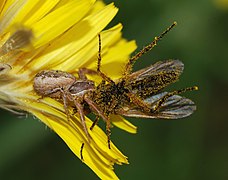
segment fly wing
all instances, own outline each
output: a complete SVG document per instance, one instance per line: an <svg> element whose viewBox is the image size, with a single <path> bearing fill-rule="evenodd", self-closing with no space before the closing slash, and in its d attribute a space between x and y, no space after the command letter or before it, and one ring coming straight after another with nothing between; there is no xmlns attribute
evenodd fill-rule
<svg viewBox="0 0 228 180"><path fill-rule="evenodd" d="M132 73L127 76L128 81L131 82L137 81L141 81L151 76L154 76L159 74L162 73L176 72L178 76L179 77L181 73L182 73L184 68L184 64L181 61L177 60L167 60L165 61L159 61L146 68L140 70Z"/></svg>
<svg viewBox="0 0 228 180"><path fill-rule="evenodd" d="M174 95L168 98L167 98L166 102L161 105L161 107L158 112L145 112L140 109L141 108L134 105L127 105L121 108L116 111L117 114L130 117L147 118L154 118L173 119L177 119L189 116L190 115L196 110L196 107L193 101L184 97L178 95ZM163 92L163 93L158 94L145 99L144 102L148 103L151 107L152 110L153 108L157 101L159 101L165 94L166 96L167 92Z"/></svg>
<svg viewBox="0 0 228 180"><path fill-rule="evenodd" d="M151 96L156 94L162 90L164 88L170 84L176 82L183 71L184 67L184 65L181 61L177 60L168 60L164 61L160 61L148 67L135 72L125 77L125 85L126 87L130 87L132 93L136 94L136 95L141 97L144 99Z"/></svg>

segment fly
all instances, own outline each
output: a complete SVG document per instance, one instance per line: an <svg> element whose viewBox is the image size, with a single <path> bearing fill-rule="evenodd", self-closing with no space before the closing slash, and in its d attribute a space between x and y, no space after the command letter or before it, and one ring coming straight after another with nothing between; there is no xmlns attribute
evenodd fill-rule
<svg viewBox="0 0 228 180"><path fill-rule="evenodd" d="M62 71L46 70L39 72L34 79L34 89L38 95L45 97L50 97L56 99L62 99L67 116L69 116L68 107L71 101L77 109L85 132L89 138L89 134L85 122L85 112L91 112L96 115L96 119L90 128L91 131L101 117L106 123L106 130L108 142L108 147L111 148L110 145L111 124L110 119L110 115L115 114L130 117L155 118L172 119L177 119L189 116L193 113L196 107L193 101L184 97L180 96L180 94L187 91L198 90L196 86L170 92L163 92L162 90L169 85L177 81L184 69L184 64L178 60L172 60L160 61L150 66L135 72L132 72L132 67L136 60L144 54L154 48L157 44L176 24L175 21L171 26L164 31L160 36L156 37L150 44L145 47L135 55L129 59L121 78L114 81L101 71L101 38L98 34L99 41L98 60L97 71L86 69L79 69L79 78L74 77L72 74ZM95 87L94 82L86 78L85 74L97 74L101 76L103 80L99 85ZM84 146L84 142L80 151L82 160L82 150Z"/></svg>
<svg viewBox="0 0 228 180"><path fill-rule="evenodd" d="M192 114L197 109L193 101L179 95L187 91L198 90L197 86L182 89L169 92L161 92L164 88L178 80L184 68L184 64L178 60L170 60L160 61L150 66L135 72L132 72L132 67L136 60L144 54L154 48L161 39L176 25L176 21L159 36L155 37L154 41L145 47L135 55L129 59L125 67L122 78L118 79L114 81L100 70L101 64L101 38L98 34L99 41L98 60L97 72L103 79L101 83L97 86L93 92L89 92L85 97L86 101L98 106L99 112L96 109L95 113L97 117L90 129L94 128L100 116L106 123L106 131L108 139L108 146L110 149L110 136L111 132L110 129L111 125L110 119L110 115L114 114L132 117L174 119L184 118ZM94 113L93 108L91 109Z"/></svg>

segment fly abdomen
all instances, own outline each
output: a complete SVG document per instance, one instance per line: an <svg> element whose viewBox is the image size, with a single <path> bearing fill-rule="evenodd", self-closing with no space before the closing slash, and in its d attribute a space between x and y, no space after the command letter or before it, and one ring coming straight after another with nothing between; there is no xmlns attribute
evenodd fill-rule
<svg viewBox="0 0 228 180"><path fill-rule="evenodd" d="M142 98L146 98L147 97L155 94L159 92L164 88L170 84L175 82L178 80L178 76L176 72L172 71L174 72L161 72L161 73L156 75L150 76L142 80L134 82L132 86L132 91L137 94Z"/></svg>

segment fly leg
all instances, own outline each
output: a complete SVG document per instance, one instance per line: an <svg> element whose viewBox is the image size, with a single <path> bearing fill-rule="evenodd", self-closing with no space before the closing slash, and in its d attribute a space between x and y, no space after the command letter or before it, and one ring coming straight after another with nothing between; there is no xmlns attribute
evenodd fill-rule
<svg viewBox="0 0 228 180"><path fill-rule="evenodd" d="M142 49L136 54L129 59L127 64L126 64L124 73L122 74L125 76L131 73L132 69L133 66L137 59L141 57L144 54L151 50L157 45L158 41L159 41L175 26L176 26L177 23L175 22L165 30L162 34L157 37L155 37L153 41L148 45Z"/></svg>
<svg viewBox="0 0 228 180"><path fill-rule="evenodd" d="M92 125L91 124L90 130L94 130L93 129L98 122L100 117L98 116L96 116L95 120Z"/></svg>
<svg viewBox="0 0 228 180"><path fill-rule="evenodd" d="M152 106L152 112L158 112L161 107L166 101L168 98L174 95L177 95L183 93L187 91L191 91L198 90L198 87L196 86L192 86L194 87L183 88L185 89L178 90L171 92L170 92L165 95L159 100L150 106Z"/></svg>
<svg viewBox="0 0 228 180"><path fill-rule="evenodd" d="M101 37L99 33L98 36L99 42L98 57L97 72L104 80L110 83L114 83L114 81L103 73L100 69L101 65Z"/></svg>
<svg viewBox="0 0 228 180"><path fill-rule="evenodd" d="M144 112L150 112L151 111L151 107L141 99L134 94L132 93L127 93L127 95L134 104L142 108Z"/></svg>
<svg viewBox="0 0 228 180"><path fill-rule="evenodd" d="M84 144L83 142L80 149L80 153L81 161L84 161L83 154Z"/></svg>
<svg viewBox="0 0 228 180"><path fill-rule="evenodd" d="M111 144L111 138L110 140L111 134L111 128L110 130L111 124L110 119L108 119L106 123L106 132L108 139L108 148L111 149L110 142Z"/></svg>

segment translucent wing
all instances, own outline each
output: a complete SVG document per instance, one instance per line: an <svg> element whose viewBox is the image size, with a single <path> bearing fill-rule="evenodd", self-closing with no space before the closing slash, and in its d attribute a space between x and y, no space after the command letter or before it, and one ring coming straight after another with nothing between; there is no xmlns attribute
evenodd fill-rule
<svg viewBox="0 0 228 180"><path fill-rule="evenodd" d="M145 112L140 109L140 107L130 104L123 107L119 109L117 109L116 113L120 115L131 117L154 118L173 119L177 119L189 116L190 115L196 110L196 107L193 101L184 97L178 95L174 95L166 99L165 103L161 105L161 107L158 112ZM158 94L145 99L144 101L150 105L153 110L153 108L154 104L162 98L168 92L165 92Z"/></svg>
<svg viewBox="0 0 228 180"><path fill-rule="evenodd" d="M142 81L151 76L155 76L161 74L161 73L163 74L172 72L176 72L178 77L179 77L181 73L182 73L184 68L184 64L181 61L177 60L167 60L165 61L159 61L154 64L153 64L150 66L140 70L132 73L127 76L128 81L132 82L137 81Z"/></svg>
<svg viewBox="0 0 228 180"><path fill-rule="evenodd" d="M125 86L131 88L131 92L143 98L144 99L151 96L156 94L162 90L164 88L170 84L176 82L183 71L184 67L184 65L181 61L177 60L168 60L166 61L160 61L148 67L135 72L124 78Z"/></svg>

